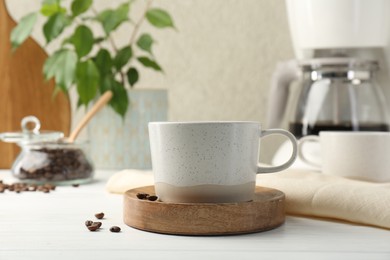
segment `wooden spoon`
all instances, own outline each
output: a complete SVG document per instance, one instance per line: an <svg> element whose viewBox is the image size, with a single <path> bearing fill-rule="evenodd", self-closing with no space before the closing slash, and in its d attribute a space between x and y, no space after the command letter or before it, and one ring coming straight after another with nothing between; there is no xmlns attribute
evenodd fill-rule
<svg viewBox="0 0 390 260"><path fill-rule="evenodd" d="M66 139L67 142L72 143L73 143L81 131L87 124L98 111L107 103L111 100L113 94L112 91L106 91L97 101L82 119L75 129L71 132L70 136Z"/></svg>

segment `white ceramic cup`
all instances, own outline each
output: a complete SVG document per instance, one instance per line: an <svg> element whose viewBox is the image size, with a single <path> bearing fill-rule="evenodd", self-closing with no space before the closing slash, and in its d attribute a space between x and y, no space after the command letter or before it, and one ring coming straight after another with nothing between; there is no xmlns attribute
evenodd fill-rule
<svg viewBox="0 0 390 260"><path fill-rule="evenodd" d="M385 182L390 181L390 132L361 132L323 131L317 136L308 136L304 137L299 140L299 157L302 161L319 169L325 174L336 175L349 178L375 182ZM305 151L304 146L306 142L315 142L319 143L321 156L319 161L313 161Z"/></svg>
<svg viewBox="0 0 390 260"><path fill-rule="evenodd" d="M224 202L234 202L249 201L253 199L256 177L256 173L269 173L283 170L287 168L295 161L297 154L297 145L295 137L287 131L279 129L261 130L260 124L256 122L153 122L148 124L156 194L160 200L168 202L197 202L201 203ZM259 151L259 138L273 134L278 134L286 136L291 142L293 146L293 152L290 158L282 165L271 167L258 167Z"/></svg>

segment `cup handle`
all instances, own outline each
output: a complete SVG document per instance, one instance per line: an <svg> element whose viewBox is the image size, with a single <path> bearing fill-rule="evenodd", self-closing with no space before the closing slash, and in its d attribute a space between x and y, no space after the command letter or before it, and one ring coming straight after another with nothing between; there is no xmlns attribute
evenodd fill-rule
<svg viewBox="0 0 390 260"><path fill-rule="evenodd" d="M311 135L309 135L301 138L298 143L298 156L303 162L307 164L315 167L319 169L322 166L314 161L309 160L306 156L303 151L303 147L304 143L311 142L318 142L320 141L319 136Z"/></svg>
<svg viewBox="0 0 390 260"><path fill-rule="evenodd" d="M286 136L290 141L292 145L293 149L291 156L288 161L281 165L269 167L264 167L258 166L257 169L257 173L269 173L281 171L291 166L294 162L297 156L298 147L296 139L291 133L285 130L281 129L268 129L266 130L260 130L260 138L270 135L277 134Z"/></svg>

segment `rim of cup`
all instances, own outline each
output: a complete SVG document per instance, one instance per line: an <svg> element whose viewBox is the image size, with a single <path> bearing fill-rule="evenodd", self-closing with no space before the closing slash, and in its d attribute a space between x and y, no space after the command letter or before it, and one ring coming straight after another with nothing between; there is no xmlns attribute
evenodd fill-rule
<svg viewBox="0 0 390 260"><path fill-rule="evenodd" d="M260 122L252 121L176 121L163 121L159 122L149 122L149 124L169 125L178 124L255 124L260 125Z"/></svg>
<svg viewBox="0 0 390 260"><path fill-rule="evenodd" d="M376 135L390 135L390 132L380 131L323 131L319 133L321 134L319 135L352 135L359 136Z"/></svg>

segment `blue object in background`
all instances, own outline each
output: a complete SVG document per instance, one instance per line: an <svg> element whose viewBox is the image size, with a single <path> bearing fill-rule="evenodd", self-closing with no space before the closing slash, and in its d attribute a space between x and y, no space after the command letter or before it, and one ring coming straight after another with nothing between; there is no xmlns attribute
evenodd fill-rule
<svg viewBox="0 0 390 260"><path fill-rule="evenodd" d="M88 128L88 132L90 143L90 155L93 162L97 169L152 169L148 131L148 123L152 121L167 121L168 113L168 105L167 90L161 89L137 89L129 91L130 106L124 120L109 107L102 109L91 121Z"/></svg>

